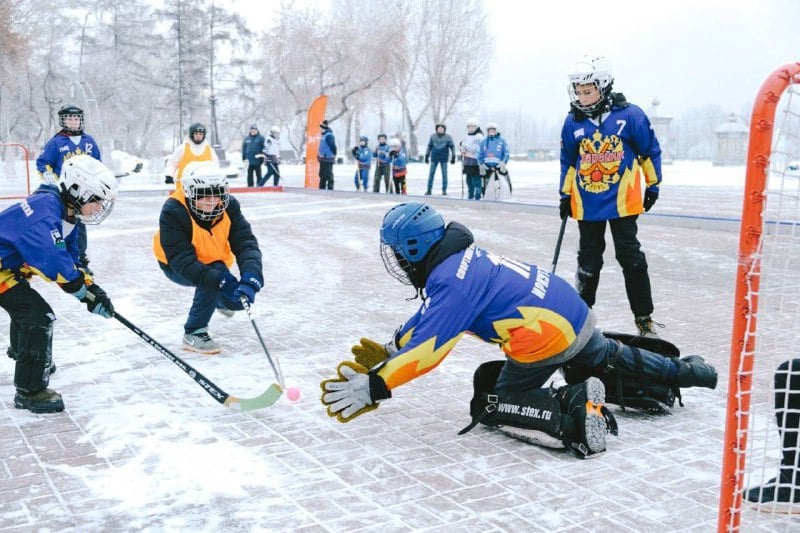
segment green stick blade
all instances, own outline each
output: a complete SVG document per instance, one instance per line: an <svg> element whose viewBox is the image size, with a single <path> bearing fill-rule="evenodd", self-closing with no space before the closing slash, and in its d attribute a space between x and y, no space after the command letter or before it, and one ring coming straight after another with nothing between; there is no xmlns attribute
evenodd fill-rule
<svg viewBox="0 0 800 533"><path fill-rule="evenodd" d="M273 405L281 396L283 392L282 388L277 384L273 384L260 395L254 398L237 398L233 396L229 396L225 401L225 405L235 410L244 412L261 409Z"/></svg>

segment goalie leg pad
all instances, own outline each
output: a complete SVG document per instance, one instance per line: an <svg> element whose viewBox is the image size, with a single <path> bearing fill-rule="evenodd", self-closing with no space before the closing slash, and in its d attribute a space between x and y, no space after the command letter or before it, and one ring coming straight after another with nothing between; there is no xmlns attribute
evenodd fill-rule
<svg viewBox="0 0 800 533"><path fill-rule="evenodd" d="M472 423L458 433L463 435L479 423L497 428L508 435L528 443L559 449L567 448L581 458L605 451L605 437L608 432L617 433L617 426L613 416L604 405L604 386L598 378L592 378L578 385L562 387L557 390L536 389L524 392L499 395L493 393L494 384L505 361L492 361L479 366L474 375L474 396L470 405L470 412L473 418Z"/></svg>
<svg viewBox="0 0 800 533"><path fill-rule="evenodd" d="M612 356L608 357L603 367L591 367L574 360L567 363L563 369L565 380L570 384L579 383L591 376L599 378L606 387L606 402L620 405L624 411L627 406L652 413L668 413L678 395L678 388L654 381L653 377L645 373L645 363L640 349L653 352L664 357L676 357L680 352L674 345L665 340L617 333L604 332L603 336L616 341L618 348ZM655 352L660 349L663 353Z"/></svg>

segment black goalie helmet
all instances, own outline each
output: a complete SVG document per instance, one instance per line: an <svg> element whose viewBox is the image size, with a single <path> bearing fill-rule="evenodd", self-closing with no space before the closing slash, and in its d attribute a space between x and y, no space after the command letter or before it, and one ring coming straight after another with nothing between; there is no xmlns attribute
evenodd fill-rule
<svg viewBox="0 0 800 533"><path fill-rule="evenodd" d="M80 135L83 133L84 125L84 111L76 105L72 104L66 104L58 110L59 124L63 131L69 135ZM70 119L77 119L77 123L73 120L67 120Z"/></svg>

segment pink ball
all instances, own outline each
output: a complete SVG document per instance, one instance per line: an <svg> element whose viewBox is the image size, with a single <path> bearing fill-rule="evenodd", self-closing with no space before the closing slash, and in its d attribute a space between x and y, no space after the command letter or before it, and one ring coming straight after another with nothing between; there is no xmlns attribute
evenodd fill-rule
<svg viewBox="0 0 800 533"><path fill-rule="evenodd" d="M289 387L286 392L286 396L291 402L295 402L299 400L300 396L301 396L300 389L296 387Z"/></svg>

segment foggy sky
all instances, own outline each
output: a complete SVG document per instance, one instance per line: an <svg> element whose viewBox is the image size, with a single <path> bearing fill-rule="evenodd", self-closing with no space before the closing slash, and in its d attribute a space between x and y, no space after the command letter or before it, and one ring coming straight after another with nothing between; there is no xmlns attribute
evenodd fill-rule
<svg viewBox="0 0 800 533"><path fill-rule="evenodd" d="M585 53L605 55L614 64L615 90L625 93L627 99L647 109L655 96L659 98L662 111L676 116L687 109L718 102L726 111L748 114L756 92L768 74L784 64L800 60L800 1L780 0L745 1L741 0L699 0L590 2L585 0L536 2L512 0L486 0L490 13L489 26L496 36L496 57L486 90L487 97L482 110L522 110L547 120L563 120L568 107L566 74L573 63Z"/></svg>

